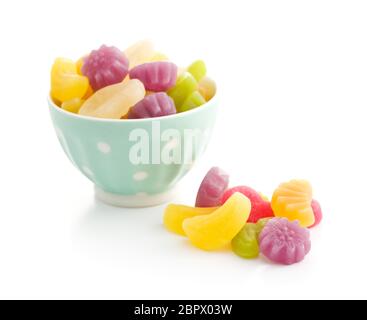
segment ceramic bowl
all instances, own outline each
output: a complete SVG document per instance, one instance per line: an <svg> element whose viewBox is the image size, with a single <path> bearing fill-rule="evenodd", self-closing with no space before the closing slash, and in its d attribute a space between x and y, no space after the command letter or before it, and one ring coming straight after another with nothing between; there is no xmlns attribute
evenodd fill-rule
<svg viewBox="0 0 367 320"><path fill-rule="evenodd" d="M174 196L177 183L187 174L205 150L209 142L216 119L217 109L217 96L214 96L210 101L200 107L186 112L164 117L133 120L119 120L95 118L82 116L65 111L56 105L49 96L48 100L50 115L59 141L65 153L74 166L94 184L97 198L109 204L125 207L143 207L157 205L168 201Z"/></svg>

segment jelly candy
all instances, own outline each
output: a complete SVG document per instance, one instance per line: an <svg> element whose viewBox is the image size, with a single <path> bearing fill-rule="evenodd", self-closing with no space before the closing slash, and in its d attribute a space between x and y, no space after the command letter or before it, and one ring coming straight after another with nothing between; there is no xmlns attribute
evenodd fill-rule
<svg viewBox="0 0 367 320"><path fill-rule="evenodd" d="M216 86L215 82L211 79L207 77L205 77L199 82L198 87L198 89L201 94L205 99L207 101L211 100L215 94L216 92Z"/></svg>
<svg viewBox="0 0 367 320"><path fill-rule="evenodd" d="M233 252L239 256L248 259L252 259L258 257L260 251L259 247L258 238L260 233L266 224L269 219L262 219L255 223L246 223L245 225L232 241L231 243Z"/></svg>
<svg viewBox="0 0 367 320"><path fill-rule="evenodd" d="M178 112L183 112L188 111L192 109L196 108L206 103L206 101L203 97L199 92L200 91L194 91L189 95L183 103L178 109Z"/></svg>
<svg viewBox="0 0 367 320"><path fill-rule="evenodd" d="M158 93L150 94L146 96L143 100L139 101L136 105L131 108L128 114L128 119L151 118L165 116L175 114L176 110L173 100L164 92L160 92Z"/></svg>
<svg viewBox="0 0 367 320"><path fill-rule="evenodd" d="M87 116L97 117L101 118L120 119L128 112L131 107L144 98L145 94L144 85L138 80L134 79L132 80L126 81L114 85L108 86L96 92L88 99L84 103L80 109L79 114Z"/></svg>
<svg viewBox="0 0 367 320"><path fill-rule="evenodd" d="M166 61L168 61L169 60L167 56L165 54L158 52L156 52L150 60L149 62Z"/></svg>
<svg viewBox="0 0 367 320"><path fill-rule="evenodd" d="M80 108L84 102L85 101L79 98L75 98L64 102L61 104L61 108L70 112L74 113L78 113Z"/></svg>
<svg viewBox="0 0 367 320"><path fill-rule="evenodd" d="M246 223L251 209L251 204L248 198L239 193L235 193L224 205L212 213L211 214L198 216L191 218L185 219L182 226L185 233L193 245L204 250L211 250L220 249L228 245Z"/></svg>
<svg viewBox="0 0 367 320"><path fill-rule="evenodd" d="M316 200L312 200L311 205L314 215L315 219L315 223L308 228L312 228L318 225L321 221L323 216L322 214L322 210L320 205L318 201Z"/></svg>
<svg viewBox="0 0 367 320"><path fill-rule="evenodd" d="M240 186L229 189L225 192L221 200L222 204L226 202L229 197L234 193L239 192L243 194L250 199L252 206L250 216L248 222L256 223L259 219L271 217L275 217L274 216L270 203L268 201L264 201L260 194L252 188L245 186Z"/></svg>
<svg viewBox="0 0 367 320"><path fill-rule="evenodd" d="M177 66L171 62L165 61L161 61L159 62L154 62L142 64L137 66L131 70L130 69L129 75L131 79L139 79L145 86L146 90L153 91L165 91L169 89L175 85L177 76Z"/></svg>
<svg viewBox="0 0 367 320"><path fill-rule="evenodd" d="M93 95L94 92L91 86L89 85L87 90L83 98L85 100L89 98L89 97Z"/></svg>
<svg viewBox="0 0 367 320"><path fill-rule="evenodd" d="M54 63L52 67L51 74L51 97L61 102L67 101L76 98L83 98L83 97L87 91L89 85L88 78L77 74L77 70L76 65L72 60L61 58L57 58Z"/></svg>
<svg viewBox="0 0 367 320"><path fill-rule="evenodd" d="M107 86L121 82L122 82L128 73L129 66L129 62L124 53L115 47L111 46L102 45L98 50L93 50L85 59L81 70L82 70L83 75L87 76L94 91L96 91Z"/></svg>
<svg viewBox="0 0 367 320"><path fill-rule="evenodd" d="M310 236L309 235L309 230L300 226L298 221L294 221L292 222L285 218L273 218L268 221L260 234L259 238L260 250L262 254L272 261L277 263L289 265L302 261L309 252L311 248Z"/></svg>
<svg viewBox="0 0 367 320"><path fill-rule="evenodd" d="M196 207L215 207L221 205L221 200L224 193L228 187L229 181L229 175L221 169L217 167L212 167L209 171L204 178L200 186L197 194L196 203Z"/></svg>
<svg viewBox="0 0 367 320"><path fill-rule="evenodd" d="M84 63L84 61L87 56L88 55L84 56L77 60L76 64L77 72L79 75L83 75L82 71L82 67Z"/></svg>
<svg viewBox="0 0 367 320"><path fill-rule="evenodd" d="M172 232L182 235L186 235L182 227L182 224L185 219L190 218L201 215L205 215L213 213L218 207L210 208L197 208L181 205L170 204L167 207L164 214L164 219L163 217L165 227Z"/></svg>
<svg viewBox="0 0 367 320"><path fill-rule="evenodd" d="M184 72L177 78L176 85L168 91L168 95L172 97L175 103L176 107L177 108L182 107L181 106L188 96L193 92L197 90L198 86L198 84L194 77L188 72Z"/></svg>
<svg viewBox="0 0 367 320"><path fill-rule="evenodd" d="M283 183L274 191L271 202L271 206L276 217L284 217L292 221L299 220L301 226L308 227L315 223L315 217L311 206L312 196L312 188L308 181L301 180L292 180L289 182Z"/></svg>
<svg viewBox="0 0 367 320"><path fill-rule="evenodd" d="M198 60L194 62L187 68L187 71L191 73L196 80L197 81L199 82L204 76L205 78L206 72L207 72L205 63L201 60Z"/></svg>
<svg viewBox="0 0 367 320"><path fill-rule="evenodd" d="M130 68L133 68L138 65L152 61L151 60L155 54L154 45L148 40L143 40L134 44L125 50L124 52L127 57L129 61Z"/></svg>

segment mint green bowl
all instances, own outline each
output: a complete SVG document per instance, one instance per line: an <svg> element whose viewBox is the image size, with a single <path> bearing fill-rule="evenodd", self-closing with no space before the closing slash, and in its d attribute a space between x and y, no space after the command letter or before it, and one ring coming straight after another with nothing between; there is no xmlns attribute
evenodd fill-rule
<svg viewBox="0 0 367 320"><path fill-rule="evenodd" d="M96 196L100 200L108 204L124 207L144 207L157 205L169 201L175 194L176 185L189 171L205 150L209 142L216 119L217 109L217 96L214 97L204 105L193 110L171 116L147 119L131 120L121 120L103 119L81 116L65 111L54 104L49 96L48 102L52 120L59 141L69 159L78 170L94 183Z"/></svg>

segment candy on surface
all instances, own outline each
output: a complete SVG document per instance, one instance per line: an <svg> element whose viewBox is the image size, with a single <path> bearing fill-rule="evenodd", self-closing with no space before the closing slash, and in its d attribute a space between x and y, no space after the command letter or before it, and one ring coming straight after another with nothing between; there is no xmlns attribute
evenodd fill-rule
<svg viewBox="0 0 367 320"><path fill-rule="evenodd" d="M266 257L273 262L288 265L302 261L309 252L311 248L311 244L309 230L300 226L298 221L294 221L292 222L285 218L273 218L268 221L259 236L260 252Z"/></svg>
<svg viewBox="0 0 367 320"><path fill-rule="evenodd" d="M78 113L80 108L84 102L84 100L79 98L75 98L64 102L61 104L61 108L70 112L74 113Z"/></svg>
<svg viewBox="0 0 367 320"><path fill-rule="evenodd" d="M166 55L160 52L156 52L150 60L149 62L166 61L170 60L169 59Z"/></svg>
<svg viewBox="0 0 367 320"><path fill-rule="evenodd" d="M316 226L321 222L323 215L322 216L322 211L320 203L316 200L312 200L311 205L314 215L315 219L315 223L308 228L312 228Z"/></svg>
<svg viewBox="0 0 367 320"><path fill-rule="evenodd" d="M185 219L182 225L185 233L193 245L204 250L213 250L220 249L228 245L243 227L246 223L251 209L251 203L249 199L240 193L235 193L226 203L211 214L197 216L192 218Z"/></svg>
<svg viewBox="0 0 367 320"><path fill-rule="evenodd" d="M221 202L222 204L226 202L229 197L236 192L240 192L241 193L250 199L252 206L250 216L248 222L256 223L259 219L271 217L274 217L274 214L270 204L268 201L264 201L260 194L252 188L245 186L238 186L227 190L223 195Z"/></svg>
<svg viewBox="0 0 367 320"><path fill-rule="evenodd" d="M84 63L81 70L82 70L83 75L87 76L94 91L96 91L107 86L122 82L128 73L129 66L129 62L124 53L119 50L117 47L103 45L97 50L93 50L88 56L84 58Z"/></svg>
<svg viewBox="0 0 367 320"><path fill-rule="evenodd" d="M252 259L258 257L260 251L259 246L258 239L259 235L269 219L262 219L255 223L246 223L245 225L232 241L231 243L233 252L239 256L248 259Z"/></svg>
<svg viewBox="0 0 367 320"><path fill-rule="evenodd" d="M187 71L191 73L196 80L198 82L207 75L206 74L207 71L205 63L201 60L198 60L194 62L187 68Z"/></svg>
<svg viewBox="0 0 367 320"><path fill-rule="evenodd" d="M208 77L204 77L199 83L198 85L198 89L201 94L205 99L207 101L211 100L215 94L216 92L216 85L214 81Z"/></svg>
<svg viewBox="0 0 367 320"><path fill-rule="evenodd" d="M145 63L150 62L152 58L155 54L154 46L152 42L148 40L143 40L134 44L125 50L124 52L127 57L129 61L130 68L133 68L138 65Z"/></svg>
<svg viewBox="0 0 367 320"><path fill-rule="evenodd" d="M292 180L282 184L274 191L271 202L271 206L276 217L285 217L291 221L298 220L303 227L309 227L315 223L315 217L311 206L312 198L312 188L309 182L302 180Z"/></svg>
<svg viewBox="0 0 367 320"><path fill-rule="evenodd" d="M182 105L178 108L178 112L185 112L198 107L206 103L206 101L203 97L199 92L200 91L194 91L186 98Z"/></svg>
<svg viewBox="0 0 367 320"><path fill-rule="evenodd" d="M57 58L54 63L52 67L51 74L51 97L61 102L67 101L76 98L83 98L83 97L87 91L89 85L88 78L84 76L77 74L77 70L76 65L72 60L63 58Z"/></svg>
<svg viewBox="0 0 367 320"><path fill-rule="evenodd" d="M190 218L201 215L206 215L212 213L219 208L216 207L212 208L198 208L181 205L169 204L165 210L163 221L166 228L170 231L180 235L186 235L182 227L183 221L188 218Z"/></svg>
<svg viewBox="0 0 367 320"><path fill-rule="evenodd" d="M260 218L256 224L258 227L259 234L261 232L263 228L267 223L267 222L271 220L273 218L262 218L261 220Z"/></svg>
<svg viewBox="0 0 367 320"><path fill-rule="evenodd" d="M160 92L145 96L145 98L136 104L129 110L128 114L128 118L132 119L151 118L164 116L171 115L176 113L176 109L172 98L168 96L165 92Z"/></svg>
<svg viewBox="0 0 367 320"><path fill-rule="evenodd" d="M172 97L175 103L177 109L178 108L183 104L183 103L188 96L193 92L197 90L198 86L198 84L194 77L188 72L184 72L177 78L176 85L168 91L168 95Z"/></svg>
<svg viewBox="0 0 367 320"><path fill-rule="evenodd" d="M229 175L223 170L218 167L212 167L208 172L204 178L200 186L197 194L196 203L195 207L215 207L221 205L221 200L224 193L228 187L229 181Z"/></svg>
<svg viewBox="0 0 367 320"><path fill-rule="evenodd" d="M138 80L135 79L127 81L113 85L108 86L95 92L90 98L86 100L80 109L79 114L92 117L116 119L120 119L128 112L131 107L144 98L145 94L144 85Z"/></svg>
<svg viewBox="0 0 367 320"><path fill-rule="evenodd" d="M131 79L139 79L145 86L146 90L153 91L165 91L171 88L175 85L177 77L177 66L171 62L165 61L161 61L157 62L152 62L139 65L134 68L130 70L129 75Z"/></svg>

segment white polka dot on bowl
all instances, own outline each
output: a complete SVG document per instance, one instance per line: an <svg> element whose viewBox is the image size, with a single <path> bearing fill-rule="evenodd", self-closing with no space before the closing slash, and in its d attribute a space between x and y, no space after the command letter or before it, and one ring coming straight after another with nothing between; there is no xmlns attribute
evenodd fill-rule
<svg viewBox="0 0 367 320"><path fill-rule="evenodd" d="M111 147L108 143L102 142L98 142L97 145L98 150L103 153L106 154L110 153L111 151Z"/></svg>
<svg viewBox="0 0 367 320"><path fill-rule="evenodd" d="M147 179L148 175L148 173L144 171L138 171L140 172L136 172L133 176L133 179L136 181L143 181Z"/></svg>

